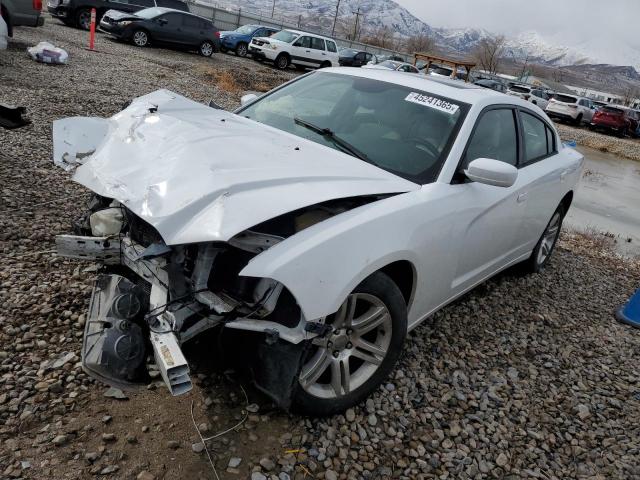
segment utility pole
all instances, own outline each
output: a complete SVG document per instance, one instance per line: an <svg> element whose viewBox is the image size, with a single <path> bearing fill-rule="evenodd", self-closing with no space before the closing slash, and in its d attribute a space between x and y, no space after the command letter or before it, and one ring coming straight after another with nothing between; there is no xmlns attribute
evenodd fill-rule
<svg viewBox="0 0 640 480"><path fill-rule="evenodd" d="M356 40L357 40L357 36L359 20L360 15L364 15L361 12L361 7L358 7L358 8L357 12L351 12L356 15L356 16L353 39Z"/></svg>
<svg viewBox="0 0 640 480"><path fill-rule="evenodd" d="M275 10L275 6L276 0L273 0L272 11L271 18L274 18Z"/></svg>
<svg viewBox="0 0 640 480"><path fill-rule="evenodd" d="M332 32L332 37L336 36L335 35L335 32L338 14L339 14L339 9L341 1L342 0L338 0L337 2L333 25Z"/></svg>

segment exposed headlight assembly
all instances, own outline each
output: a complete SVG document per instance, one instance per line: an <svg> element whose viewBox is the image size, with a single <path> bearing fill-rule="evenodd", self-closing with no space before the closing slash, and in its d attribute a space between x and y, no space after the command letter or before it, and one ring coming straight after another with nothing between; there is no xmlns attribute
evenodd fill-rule
<svg viewBox="0 0 640 480"><path fill-rule="evenodd" d="M132 21L130 20L121 20L123 21L119 21L116 23L120 26L126 26L132 23Z"/></svg>

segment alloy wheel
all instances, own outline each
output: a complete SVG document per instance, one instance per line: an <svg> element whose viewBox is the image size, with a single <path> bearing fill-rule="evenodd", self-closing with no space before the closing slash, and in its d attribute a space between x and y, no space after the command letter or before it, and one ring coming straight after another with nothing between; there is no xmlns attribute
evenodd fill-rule
<svg viewBox="0 0 640 480"><path fill-rule="evenodd" d="M78 24L81 29L88 30L90 29L91 19L91 15L89 11L87 10L83 10L79 13L78 18Z"/></svg>
<svg viewBox="0 0 640 480"><path fill-rule="evenodd" d="M278 57L276 61L277 65L278 68L283 70L287 68L289 64L289 62L286 56L282 55Z"/></svg>
<svg viewBox="0 0 640 480"><path fill-rule="evenodd" d="M247 54L247 45L246 45L243 43L242 43L238 45L236 49L236 54L240 57L245 57Z"/></svg>
<svg viewBox="0 0 640 480"><path fill-rule="evenodd" d="M347 299L335 315L330 325L332 329L331 333L322 338L315 339L311 356L303 366L299 379L300 384L307 393L316 397L330 399L346 395L363 385L376 371L382 363L388 352L392 337L392 317L386 305L376 296L363 293L353 293Z"/></svg>
<svg viewBox="0 0 640 480"><path fill-rule="evenodd" d="M207 42L203 42L201 46L200 47L200 54L207 57L212 55L213 53L213 46L211 43Z"/></svg>
<svg viewBox="0 0 640 480"><path fill-rule="evenodd" d="M142 47L146 46L148 42L148 38L147 34L143 31L140 30L135 32L133 36L133 40L134 44L140 47Z"/></svg>
<svg viewBox="0 0 640 480"><path fill-rule="evenodd" d="M540 266L545 263L549 257L554 247L560 232L560 229L562 217L561 212L556 211L543 235L538 253L537 261Z"/></svg>

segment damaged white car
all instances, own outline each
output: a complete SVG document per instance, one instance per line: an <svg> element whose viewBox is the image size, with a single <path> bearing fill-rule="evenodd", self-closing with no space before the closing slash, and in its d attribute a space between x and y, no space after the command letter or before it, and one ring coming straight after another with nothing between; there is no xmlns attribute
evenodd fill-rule
<svg viewBox="0 0 640 480"><path fill-rule="evenodd" d="M258 98L247 96L235 114L211 108L163 89L137 99L111 119L71 118L54 122L54 163L75 171L73 179L96 193L86 215L77 222L75 234L57 237L59 255L102 263L92 297L83 346L83 366L92 376L119 388L133 388L147 383L146 357L154 356L169 389L175 396L191 389L189 367L181 346L209 329L242 330L257 342L245 355L251 358L254 382L281 406L316 416L341 411L365 399L395 367L407 333L431 314L501 270L521 262L532 271L539 271L550 257L582 169L582 155L564 146L546 114L526 101L460 83L386 71L338 68L306 74Z"/></svg>

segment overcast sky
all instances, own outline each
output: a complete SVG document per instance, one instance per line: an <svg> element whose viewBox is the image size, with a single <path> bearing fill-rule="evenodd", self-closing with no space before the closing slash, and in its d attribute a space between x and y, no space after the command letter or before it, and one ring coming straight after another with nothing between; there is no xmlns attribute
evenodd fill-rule
<svg viewBox="0 0 640 480"><path fill-rule="evenodd" d="M484 28L493 32L512 35L525 31L534 30L547 37L552 36L563 41L569 46L588 41L595 31L598 36L603 35L619 39L629 44L640 47L640 30L637 25L640 18L640 0L450 0L394 0L433 27L469 27Z"/></svg>

